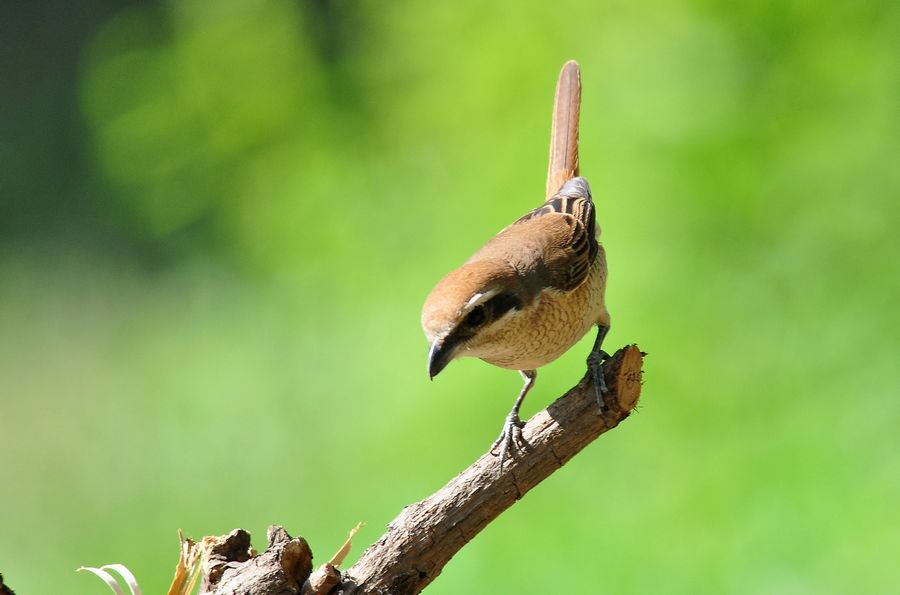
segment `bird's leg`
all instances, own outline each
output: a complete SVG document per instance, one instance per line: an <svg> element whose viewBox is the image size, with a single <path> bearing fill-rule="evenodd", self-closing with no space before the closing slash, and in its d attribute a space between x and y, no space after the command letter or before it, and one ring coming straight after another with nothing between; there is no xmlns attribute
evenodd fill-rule
<svg viewBox="0 0 900 595"><path fill-rule="evenodd" d="M610 327L600 325L598 328L598 333L593 347L587 359L587 364L591 373L596 393L597 402L601 412L605 407L603 395L608 392L604 377L603 366L603 362L611 356L601 349L602 343Z"/></svg>
<svg viewBox="0 0 900 595"><path fill-rule="evenodd" d="M500 445L500 467L501 471L508 450L512 448L514 441L522 442L521 429L524 425L519 416L519 411L526 395L533 385L536 378L536 370L519 371L525 382L516 400L512 409L506 418L501 434L491 447L492 454L496 448Z"/></svg>

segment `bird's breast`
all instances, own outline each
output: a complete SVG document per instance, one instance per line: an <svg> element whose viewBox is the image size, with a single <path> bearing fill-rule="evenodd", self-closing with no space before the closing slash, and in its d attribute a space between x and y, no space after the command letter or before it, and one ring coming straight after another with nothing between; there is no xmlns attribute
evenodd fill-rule
<svg viewBox="0 0 900 595"><path fill-rule="evenodd" d="M604 295L606 280L606 266L602 249L595 259L587 279L577 288L568 292L551 289L543 290L533 303L509 315L509 319L470 348L468 354L500 367L519 370L533 370L554 361L585 335L598 322L608 324Z"/></svg>

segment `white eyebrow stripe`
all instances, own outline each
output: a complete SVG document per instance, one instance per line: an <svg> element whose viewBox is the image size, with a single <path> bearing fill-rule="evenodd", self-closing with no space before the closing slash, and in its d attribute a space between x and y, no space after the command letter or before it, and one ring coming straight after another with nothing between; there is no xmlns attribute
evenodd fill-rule
<svg viewBox="0 0 900 595"><path fill-rule="evenodd" d="M464 311L468 312L475 307L483 303L498 294L500 290L492 289L487 291L474 294L467 302L464 307Z"/></svg>

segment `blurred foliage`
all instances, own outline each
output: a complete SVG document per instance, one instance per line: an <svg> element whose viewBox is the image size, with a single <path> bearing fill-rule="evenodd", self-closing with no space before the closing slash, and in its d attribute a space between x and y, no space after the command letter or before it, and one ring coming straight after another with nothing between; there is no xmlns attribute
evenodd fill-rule
<svg viewBox="0 0 900 595"><path fill-rule="evenodd" d="M578 457L467 545L428 591L432 593L888 593L898 586L900 460L897 456L900 220L899 5L889 2L716 1L475 3L227 0L138 3L95 0L2 5L0 26L0 571L20 593L98 593L97 581L73 573L79 565L125 562L148 593L163 592L177 560L177 527L193 538L246 526L261 544L267 523L278 522L309 540L319 559L337 549L350 527L364 519L351 560L405 504L428 495L485 449L495 436L519 386L518 376L471 360L455 363L434 383L427 382L418 308L433 283L497 230L542 200L554 76L565 59L578 58L583 68L582 164L595 193L611 270L608 300L615 324L607 348L637 341L648 353L641 413ZM533 413L581 377L590 338L545 370L524 409Z"/></svg>

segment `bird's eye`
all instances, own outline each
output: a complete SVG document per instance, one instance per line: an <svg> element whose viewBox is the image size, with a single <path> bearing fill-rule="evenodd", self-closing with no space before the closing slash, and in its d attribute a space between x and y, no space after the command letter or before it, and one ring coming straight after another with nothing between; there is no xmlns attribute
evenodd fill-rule
<svg viewBox="0 0 900 595"><path fill-rule="evenodd" d="M466 324L470 326L475 327L479 326L484 323L486 319L486 315L485 310L483 305L480 305L475 308L466 316L465 320Z"/></svg>

